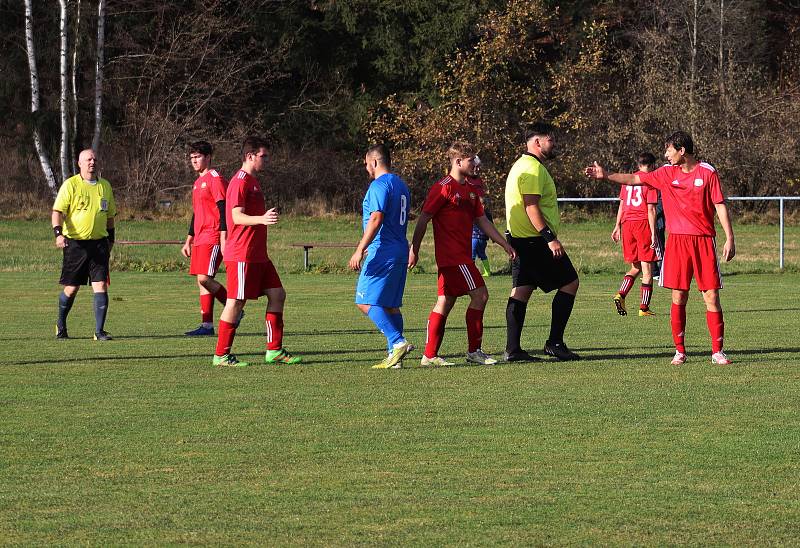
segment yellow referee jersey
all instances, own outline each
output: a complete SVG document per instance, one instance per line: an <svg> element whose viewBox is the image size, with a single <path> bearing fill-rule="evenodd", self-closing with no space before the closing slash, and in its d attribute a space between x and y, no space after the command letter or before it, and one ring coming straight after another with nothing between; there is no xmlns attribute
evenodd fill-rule
<svg viewBox="0 0 800 548"><path fill-rule="evenodd" d="M513 237L521 238L541 236L533 226L525 210L523 194L540 195L539 207L550 229L557 235L560 230L560 218L554 181L544 165L535 156L526 153L515 162L508 175L505 190L505 197L507 229Z"/></svg>
<svg viewBox="0 0 800 548"><path fill-rule="evenodd" d="M79 240L97 240L107 236L107 220L116 216L116 207L110 183L101 177L95 184L85 180L78 174L65 180L61 186L52 209L64 214L63 234L68 238Z"/></svg>

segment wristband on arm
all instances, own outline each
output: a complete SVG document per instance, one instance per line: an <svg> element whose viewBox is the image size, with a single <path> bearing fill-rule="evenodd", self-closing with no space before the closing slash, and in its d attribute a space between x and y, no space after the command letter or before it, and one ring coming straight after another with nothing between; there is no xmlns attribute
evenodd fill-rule
<svg viewBox="0 0 800 548"><path fill-rule="evenodd" d="M557 239L555 233L553 233L549 226L545 225L546 226L538 231L545 241L549 243Z"/></svg>
<svg viewBox="0 0 800 548"><path fill-rule="evenodd" d="M108 238L109 243L113 244L115 241L115 228L107 228Z"/></svg>
<svg viewBox="0 0 800 548"><path fill-rule="evenodd" d="M61 225L57 225L52 227L54 235L56 238L63 235L62 227Z"/></svg>

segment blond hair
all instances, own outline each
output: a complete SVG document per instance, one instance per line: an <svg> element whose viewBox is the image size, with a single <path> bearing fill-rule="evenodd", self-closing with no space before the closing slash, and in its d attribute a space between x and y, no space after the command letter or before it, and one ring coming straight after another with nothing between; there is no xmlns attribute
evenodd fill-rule
<svg viewBox="0 0 800 548"><path fill-rule="evenodd" d="M475 156L476 152L475 148L471 144L464 141L455 141L450 147L447 152L448 159L453 160L461 158L470 158Z"/></svg>

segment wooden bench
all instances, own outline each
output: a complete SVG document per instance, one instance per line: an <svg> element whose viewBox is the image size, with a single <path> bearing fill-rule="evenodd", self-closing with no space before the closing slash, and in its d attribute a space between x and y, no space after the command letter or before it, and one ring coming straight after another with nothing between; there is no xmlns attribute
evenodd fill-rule
<svg viewBox="0 0 800 548"><path fill-rule="evenodd" d="M302 247L304 250L304 260L303 262L305 271L309 269L309 250L315 247L332 248L346 248L355 249L356 245L349 243L319 242L314 243L293 243L289 245L292 247Z"/></svg>

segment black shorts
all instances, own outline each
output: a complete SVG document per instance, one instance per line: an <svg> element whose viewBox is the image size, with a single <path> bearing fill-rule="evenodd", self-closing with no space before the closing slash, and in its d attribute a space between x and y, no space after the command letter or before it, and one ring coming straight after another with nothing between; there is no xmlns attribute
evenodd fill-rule
<svg viewBox="0 0 800 548"><path fill-rule="evenodd" d="M578 274L566 253L559 259L554 258L550 249L542 237L514 238L507 233L506 236L509 243L517 252L517 259L512 262L512 287L532 286L546 292L562 287L578 279Z"/></svg>
<svg viewBox="0 0 800 548"><path fill-rule="evenodd" d="M63 250L63 259L61 276L59 284L63 285L76 286L85 285L89 282L107 281L109 277L109 260L110 252L108 240L104 238L96 240L75 240L66 238L67 245Z"/></svg>

